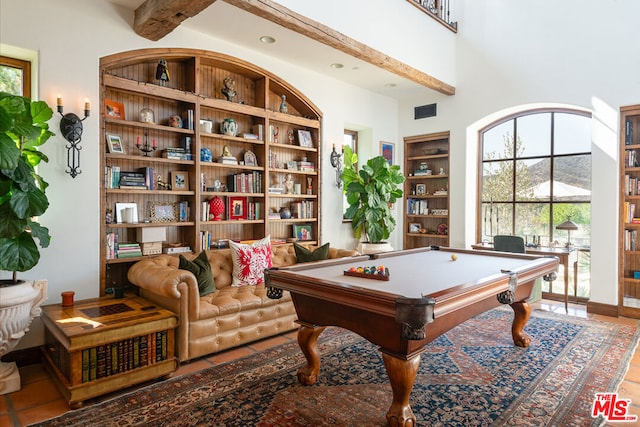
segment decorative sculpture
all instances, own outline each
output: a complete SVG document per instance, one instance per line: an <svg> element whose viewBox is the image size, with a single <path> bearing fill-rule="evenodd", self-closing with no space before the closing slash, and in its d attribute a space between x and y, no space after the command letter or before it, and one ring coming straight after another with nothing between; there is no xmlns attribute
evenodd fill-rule
<svg viewBox="0 0 640 427"><path fill-rule="evenodd" d="M223 83L224 87L221 90L222 94L225 96L228 101L232 101L233 99L236 95L235 84L235 80L230 76L228 76L224 79Z"/></svg>

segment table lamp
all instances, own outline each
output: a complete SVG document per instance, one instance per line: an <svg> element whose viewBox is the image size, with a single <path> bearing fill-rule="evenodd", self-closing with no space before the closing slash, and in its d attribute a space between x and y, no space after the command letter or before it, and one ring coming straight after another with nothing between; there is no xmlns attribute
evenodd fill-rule
<svg viewBox="0 0 640 427"><path fill-rule="evenodd" d="M566 245L567 247L571 247L570 235L570 231L574 230L574 231L578 229L578 228L577 224L572 221L571 220L569 216L566 221L562 223L557 225L556 228L558 230L566 230L568 234L568 240Z"/></svg>

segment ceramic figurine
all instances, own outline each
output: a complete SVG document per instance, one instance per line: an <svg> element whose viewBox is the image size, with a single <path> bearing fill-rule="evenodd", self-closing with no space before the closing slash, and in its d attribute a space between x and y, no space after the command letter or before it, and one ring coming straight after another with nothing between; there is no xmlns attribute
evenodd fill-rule
<svg viewBox="0 0 640 427"><path fill-rule="evenodd" d="M169 80L170 82L170 76L169 71L167 66L167 62L165 59L161 59L158 64L157 66L155 78L160 81L160 84L164 86Z"/></svg>
<svg viewBox="0 0 640 427"><path fill-rule="evenodd" d="M235 80L229 76L225 78L223 82L224 86L221 90L221 91L228 101L232 101L233 99L236 95L235 84Z"/></svg>
<svg viewBox="0 0 640 427"><path fill-rule="evenodd" d="M280 105L280 109L279 109L281 113L286 113L288 112L288 108L286 102L286 95L283 95L281 96L282 100Z"/></svg>
<svg viewBox="0 0 640 427"><path fill-rule="evenodd" d="M230 118L226 118L221 124L221 132L225 135L232 136L236 136L238 131L238 128L237 123L234 119Z"/></svg>

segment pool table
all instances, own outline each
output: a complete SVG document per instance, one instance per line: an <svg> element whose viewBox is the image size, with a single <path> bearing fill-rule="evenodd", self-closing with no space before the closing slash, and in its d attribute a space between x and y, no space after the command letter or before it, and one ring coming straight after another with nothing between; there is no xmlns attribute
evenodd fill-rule
<svg viewBox="0 0 640 427"><path fill-rule="evenodd" d="M279 298L284 290L289 291L296 309L299 323L298 342L308 363L297 372L299 382L306 385L315 384L320 368L320 357L317 345L318 337L327 326L338 326L352 331L379 346L392 389L393 399L386 417L390 426L415 426L416 421L409 403L409 398L425 345L455 326L476 315L503 304L509 304L513 310L512 336L515 344L524 347L529 346L530 338L522 331L531 314L527 301L536 279L557 271L558 257L539 257L522 254L492 253L447 248L429 247L315 262L265 270L265 277L269 298ZM344 275L352 267L382 265L389 270L389 281Z"/></svg>

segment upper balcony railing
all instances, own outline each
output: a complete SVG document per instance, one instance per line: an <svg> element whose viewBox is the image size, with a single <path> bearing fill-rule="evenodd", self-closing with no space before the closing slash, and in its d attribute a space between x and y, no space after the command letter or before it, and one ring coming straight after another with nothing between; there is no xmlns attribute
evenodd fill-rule
<svg viewBox="0 0 640 427"><path fill-rule="evenodd" d="M457 21L452 21L451 17L450 0L406 0L447 28L457 34Z"/></svg>

